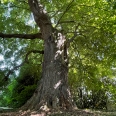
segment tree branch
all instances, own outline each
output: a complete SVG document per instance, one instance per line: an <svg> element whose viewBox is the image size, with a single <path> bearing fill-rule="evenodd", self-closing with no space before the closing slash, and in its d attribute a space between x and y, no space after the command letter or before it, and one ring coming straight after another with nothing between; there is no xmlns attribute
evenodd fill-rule
<svg viewBox="0 0 116 116"><path fill-rule="evenodd" d="M44 54L44 51L34 50L29 51L25 56L25 59L24 60L21 64L16 66L12 69L8 71L8 73L4 76L3 81L7 81L9 76L10 75L16 70L22 66L26 63L28 63L28 57L31 53L35 53Z"/></svg>
<svg viewBox="0 0 116 116"><path fill-rule="evenodd" d="M77 36L78 35L77 31L78 27L80 24L79 24L75 27L74 36L73 34L72 38L67 41L67 47L70 47L70 43L74 41L74 40Z"/></svg>
<svg viewBox="0 0 116 116"><path fill-rule="evenodd" d="M66 23L75 23L75 21L74 20L70 20L68 21L60 21L59 24Z"/></svg>
<svg viewBox="0 0 116 116"><path fill-rule="evenodd" d="M73 0L68 4L68 6L67 7L59 19L55 27L57 27L57 25L58 25L65 14L70 8L72 3L75 1Z"/></svg>
<svg viewBox="0 0 116 116"><path fill-rule="evenodd" d="M28 39L36 39L37 38L42 39L42 34L41 33L31 34L6 34L0 33L0 37L5 38L15 38Z"/></svg>
<svg viewBox="0 0 116 116"><path fill-rule="evenodd" d="M34 50L32 50L28 52L25 57L25 61L28 62L28 57L31 53L35 53L44 54L44 51Z"/></svg>

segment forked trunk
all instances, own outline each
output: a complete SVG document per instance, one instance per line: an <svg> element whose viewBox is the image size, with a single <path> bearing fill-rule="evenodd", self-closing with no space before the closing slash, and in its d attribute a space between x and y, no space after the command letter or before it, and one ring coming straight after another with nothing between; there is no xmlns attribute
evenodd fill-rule
<svg viewBox="0 0 116 116"><path fill-rule="evenodd" d="M42 71L42 78L39 84L39 85L31 99L23 106L23 109L39 109L46 110L46 108L64 108L69 109L73 108L73 104L70 92L68 85L67 79L68 75L68 66L67 51L67 47L66 40L65 36L58 32L57 30L53 29L49 19L48 20L48 16L44 13L42 6L36 1L38 0L33 0L35 2L31 2L33 1L31 0L28 0L30 7L34 15L36 23L37 23L41 30L44 41L44 57ZM36 6L36 10L38 10L38 12L35 11L35 6ZM35 3L36 5L34 5ZM36 14L37 13L39 14Z"/></svg>

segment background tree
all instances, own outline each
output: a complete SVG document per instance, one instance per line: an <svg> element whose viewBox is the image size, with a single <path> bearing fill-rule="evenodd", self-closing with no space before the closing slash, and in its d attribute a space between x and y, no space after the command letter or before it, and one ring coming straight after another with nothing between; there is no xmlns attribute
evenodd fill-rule
<svg viewBox="0 0 116 116"><path fill-rule="evenodd" d="M115 24L116 19L115 14L115 2L113 1L93 0L92 2L84 0L80 1L76 0L68 0L58 1L52 0L46 1L42 0L38 1L36 0L20 1L6 0L2 0L0 8L1 16L1 30L0 37L2 37L1 42L1 53L5 61L1 60L1 80L6 82L10 78L8 78L14 71L25 63L29 63L29 65L38 63L38 64L42 63L42 78L33 96L32 97L23 108L37 109L42 108L46 106L50 108L58 108L59 106L65 108L71 108L74 106L68 85L67 76L69 67L69 85L70 83L72 93L76 92L77 87L87 86L87 90L98 91L106 86L106 82L105 84L104 78L114 78L112 69L115 69L115 53L116 49L115 42L116 41L115 32L116 29ZM44 54L42 60L42 55L32 55L36 52L37 53ZM33 14L30 13L30 9ZM36 25L34 22L35 19ZM30 34L35 33L37 34Z"/></svg>

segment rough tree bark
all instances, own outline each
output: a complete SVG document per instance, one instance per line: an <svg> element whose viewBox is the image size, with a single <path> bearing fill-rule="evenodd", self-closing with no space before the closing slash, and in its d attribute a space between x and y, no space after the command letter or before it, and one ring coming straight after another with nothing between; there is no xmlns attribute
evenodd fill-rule
<svg viewBox="0 0 116 116"><path fill-rule="evenodd" d="M73 107L73 103L68 85L67 79L68 75L68 63L67 48L66 39L64 35L53 28L48 15L47 14L44 10L42 5L36 0L28 0L28 3L32 12L34 16L35 21L40 28L44 42L44 57L42 71L42 78L37 89L36 90L34 94L27 102L22 108L23 109L33 109L37 110L39 109L46 110L46 108L61 108L72 109Z"/></svg>

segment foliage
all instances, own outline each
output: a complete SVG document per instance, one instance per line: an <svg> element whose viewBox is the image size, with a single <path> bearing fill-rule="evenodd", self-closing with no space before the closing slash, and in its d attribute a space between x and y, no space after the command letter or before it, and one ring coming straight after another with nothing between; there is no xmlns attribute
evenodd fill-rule
<svg viewBox="0 0 116 116"><path fill-rule="evenodd" d="M116 17L116 2L113 0L78 0L40 0L45 7L51 19L53 27L55 27L59 30L63 32L69 41L75 33L77 34L70 46L69 51L69 83L76 102L78 101L80 93L77 88L86 88L85 93L91 92L90 95L85 96L84 100L87 102L87 100L91 101L99 96L98 100L91 103L87 103L90 105L83 107L93 107L97 108L96 106L99 102L103 101L104 104L99 104L98 108L104 108L106 104L103 99L109 99L107 93L111 95L111 99L112 99L116 102L116 93L115 89L116 85L115 79L116 63ZM32 50L43 50L43 41L38 39L34 40L23 40L18 38L14 39L14 38L10 39L0 38L0 54L5 58L2 60L0 60L0 81L1 89L6 88L2 95L4 95L5 103L2 101L0 101L1 104L10 105L18 107L22 105L32 94L40 77L42 59L42 55L34 54L30 54L28 58L29 64L25 65L21 68L14 72L10 78L11 80L9 83L9 85L4 87L5 83L2 82L2 78L9 70L23 62L27 53ZM2 0L0 7L0 32L5 33L35 33L39 31L39 30L35 24L32 14L30 13L27 1ZM19 103L17 106L17 102ZM16 77L16 79L13 78Z"/></svg>
<svg viewBox="0 0 116 116"><path fill-rule="evenodd" d="M1 97L0 105L5 106L13 107L17 108L15 107L20 107L31 97L35 90L37 86L37 84L41 76L39 76L41 71L39 69L38 71L39 67L37 70L33 69L37 67L33 67L32 65L24 65L21 69L21 71L19 75L19 76L14 79L11 80L11 81L0 97Z"/></svg>
<svg viewBox="0 0 116 116"><path fill-rule="evenodd" d="M12 98L9 104L8 104L11 108L11 106L16 108L17 107L21 107L23 104L24 106L24 104L33 94L37 86L35 85L27 85L29 86L25 86L19 94L19 92L15 93L12 94Z"/></svg>

